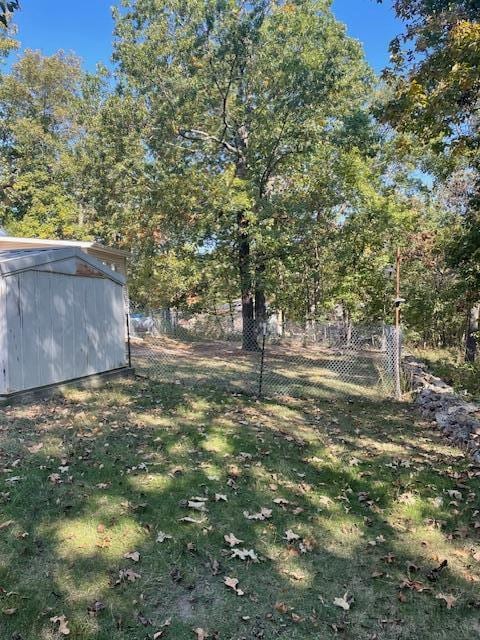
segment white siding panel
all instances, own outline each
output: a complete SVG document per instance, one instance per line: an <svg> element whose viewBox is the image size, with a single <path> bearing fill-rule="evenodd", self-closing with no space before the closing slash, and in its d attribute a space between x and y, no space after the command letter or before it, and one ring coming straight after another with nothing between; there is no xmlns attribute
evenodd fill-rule
<svg viewBox="0 0 480 640"><path fill-rule="evenodd" d="M6 307L6 289L7 287L5 279L0 278L0 393L7 393L8 388L7 369L8 360L7 341L7 330Z"/></svg>
<svg viewBox="0 0 480 640"><path fill-rule="evenodd" d="M27 271L0 279L0 322L4 314L6 320L0 324L0 394L37 387L122 367L126 364L125 349L123 291L122 285L106 278L96 278L38 271ZM2 352L2 342L8 345Z"/></svg>
<svg viewBox="0 0 480 640"><path fill-rule="evenodd" d="M21 302L21 294L20 275L18 274L6 279L7 287L7 331L8 353L8 391L14 391L19 389L23 389L23 369L22 342L23 320Z"/></svg>

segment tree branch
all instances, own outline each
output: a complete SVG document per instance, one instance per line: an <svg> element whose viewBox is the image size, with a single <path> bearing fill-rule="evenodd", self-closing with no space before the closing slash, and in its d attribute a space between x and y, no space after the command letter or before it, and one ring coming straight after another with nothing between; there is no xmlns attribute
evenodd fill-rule
<svg viewBox="0 0 480 640"><path fill-rule="evenodd" d="M221 146L222 146L228 151L238 156L241 155L239 150L234 146L225 140L216 136L207 133L207 132L197 129L191 129L187 130L180 130L179 133L180 136L187 140L194 141L210 141L215 142Z"/></svg>

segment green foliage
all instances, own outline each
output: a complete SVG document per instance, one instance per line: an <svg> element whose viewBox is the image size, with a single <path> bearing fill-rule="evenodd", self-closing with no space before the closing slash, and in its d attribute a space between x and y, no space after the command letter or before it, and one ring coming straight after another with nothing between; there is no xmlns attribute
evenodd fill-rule
<svg viewBox="0 0 480 640"><path fill-rule="evenodd" d="M418 55L412 67L402 53L403 46L394 45L394 68L387 75L387 85L375 93L375 80L358 43L346 36L345 28L333 18L328 0L281 2L127 0L116 14L115 47L116 70L111 74L100 66L95 74L83 73L77 58L60 53L48 58L28 50L0 81L0 220L12 234L44 237L93 238L131 250L130 292L134 301L147 306L214 311L216 306L242 298L261 320L263 299L290 319L305 322L333 317L349 322L391 321L394 284L390 274L397 246L402 249L402 291L407 300L403 314L405 324L418 342L439 345L458 344L465 329L465 319L479 280L478 228L474 202L478 172L472 151L476 128L467 99L455 90L468 89L470 81L448 76L449 89L442 80L448 55L466 56L464 45L453 50L451 29L441 30L457 15L474 26L460 37L474 38L476 17L453 3L449 14L442 3L396 2L396 9L406 21L410 42ZM419 165L438 177L431 191L413 176ZM398 132L386 128L372 115L379 100ZM424 78L424 99L409 102L413 87ZM472 51L461 71L469 76L476 54ZM427 35L428 11L434 12L434 31ZM444 127L447 123L461 125L461 137ZM455 99L463 103L454 120ZM0 44L11 37L3 27ZM441 105L440 119L433 115Z"/></svg>
<svg viewBox="0 0 480 640"><path fill-rule="evenodd" d="M395 0L394 7L398 16L406 22L406 32L391 42L392 66L383 73L391 92L391 98L382 108L381 117L390 122L401 132L412 132L433 150L435 156L442 154L441 159L429 164L429 170L443 178L458 169L467 167L471 169L472 190L462 224L451 243L450 261L468 284L472 301L480 299L480 271L478 266L480 254L480 170L479 157L480 141L478 123L478 98L480 86L480 16L478 2L474 0Z"/></svg>
<svg viewBox="0 0 480 640"><path fill-rule="evenodd" d="M2 26L7 29L10 19L10 15L16 10L18 10L20 5L18 0L0 0L0 27Z"/></svg>
<svg viewBox="0 0 480 640"><path fill-rule="evenodd" d="M79 218L75 199L76 171L72 146L79 133L78 115L80 104L80 86L81 76L80 63L76 58L59 53L50 57L43 57L40 53L28 51L13 67L12 72L0 79L0 120L2 132L0 147L0 220L16 232L31 235L62 237L86 236Z"/></svg>

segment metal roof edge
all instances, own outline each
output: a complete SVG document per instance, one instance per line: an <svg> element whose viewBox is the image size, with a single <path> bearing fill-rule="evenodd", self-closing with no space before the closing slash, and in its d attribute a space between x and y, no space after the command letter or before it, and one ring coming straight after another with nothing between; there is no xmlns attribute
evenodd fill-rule
<svg viewBox="0 0 480 640"><path fill-rule="evenodd" d="M43 247L48 248L75 247L79 247L87 249L96 249L120 256L127 257L131 254L129 251L112 247L93 241L58 240L54 239L30 238L11 236L0 236L0 243L6 243L14 245L17 243L29 244L34 248L39 248Z"/></svg>
<svg viewBox="0 0 480 640"><path fill-rule="evenodd" d="M60 248L50 248L42 249L36 247L37 251L32 247L30 255L15 256L11 256L0 262L0 276L4 277L10 275L31 269L39 266L64 260L74 257L103 273L106 277L122 285L126 284L126 278L118 272L114 271L98 259L82 251L80 247L70 246Z"/></svg>

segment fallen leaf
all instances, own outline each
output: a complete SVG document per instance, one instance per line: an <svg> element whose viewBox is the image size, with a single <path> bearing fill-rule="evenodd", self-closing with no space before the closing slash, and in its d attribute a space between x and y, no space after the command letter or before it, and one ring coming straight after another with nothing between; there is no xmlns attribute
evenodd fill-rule
<svg viewBox="0 0 480 640"><path fill-rule="evenodd" d="M433 569L429 572L428 572L426 576L429 581L433 582L437 581L439 577L441 572L448 566L448 562L446 559L441 562L439 566Z"/></svg>
<svg viewBox="0 0 480 640"><path fill-rule="evenodd" d="M231 559L236 558L243 560L251 559L254 562L259 562L258 558L255 553L253 549L248 550L246 549L240 549L234 548L230 557Z"/></svg>
<svg viewBox="0 0 480 640"><path fill-rule="evenodd" d="M125 556L122 556L126 559L130 559L135 562L138 562L140 558L140 556L139 552L135 551L133 552L129 552L123 555Z"/></svg>
<svg viewBox="0 0 480 640"><path fill-rule="evenodd" d="M269 519L272 515L272 510L264 507L262 507L259 513L251 514L247 511L244 511L243 514L246 519L251 520L258 520L262 521L266 519Z"/></svg>
<svg viewBox="0 0 480 640"><path fill-rule="evenodd" d="M203 629L201 628L197 628L193 630L196 635L196 640L206 640L209 636L207 632Z"/></svg>
<svg viewBox="0 0 480 640"><path fill-rule="evenodd" d="M7 528L13 524L14 524L14 520L9 520L0 524L0 530L6 529Z"/></svg>
<svg viewBox="0 0 480 640"><path fill-rule="evenodd" d="M198 524L202 524L206 521L203 519L204 520L199 520L189 517L183 517L178 520L181 522Z"/></svg>
<svg viewBox="0 0 480 640"><path fill-rule="evenodd" d="M116 581L114 586L121 584L121 583L126 581L131 582L135 582L136 580L141 578L141 575L137 573L130 569L121 569L119 572L119 577Z"/></svg>
<svg viewBox="0 0 480 640"><path fill-rule="evenodd" d="M347 591L342 598L335 598L333 602L335 606L337 606L347 611L349 610L352 602L353 602L353 598L352 597L348 597L348 593Z"/></svg>
<svg viewBox="0 0 480 640"><path fill-rule="evenodd" d="M68 622L64 614L60 616L55 616L49 619L54 624L58 624L58 633L59 633L63 635L69 635L70 631L68 627Z"/></svg>
<svg viewBox="0 0 480 640"><path fill-rule="evenodd" d="M215 500L216 502L223 501L227 502L228 500L227 496L224 494L220 494L216 493L215 496Z"/></svg>
<svg viewBox="0 0 480 640"><path fill-rule="evenodd" d="M224 535L224 539L230 547L233 547L243 542L243 540L238 539L233 533L229 533L231 534Z"/></svg>
<svg viewBox="0 0 480 640"><path fill-rule="evenodd" d="M201 512L207 512L208 510L206 506L203 501L197 501L189 500L186 506L191 509Z"/></svg>
<svg viewBox="0 0 480 640"><path fill-rule="evenodd" d="M432 590L421 582L420 581L412 580L408 580L408 579L403 581L400 585L400 589L404 589L407 588L411 590L419 592Z"/></svg>
<svg viewBox="0 0 480 640"><path fill-rule="evenodd" d="M228 588L232 589L237 595L238 596L243 596L244 592L240 589L238 587L238 583L239 583L238 579L226 576L225 578L224 576L224 583L227 587Z"/></svg>
<svg viewBox="0 0 480 640"><path fill-rule="evenodd" d="M439 599L445 601L447 609L451 609L454 605L456 602L458 598L450 594L446 594L440 593L436 595L436 599Z"/></svg>
<svg viewBox="0 0 480 640"><path fill-rule="evenodd" d="M301 537L290 529L286 531L285 530L285 534L284 539L289 542L299 540L300 538Z"/></svg>
<svg viewBox="0 0 480 640"><path fill-rule="evenodd" d="M159 531L157 535L156 542L161 543L163 543L165 540L172 539L172 536L162 531Z"/></svg>
<svg viewBox="0 0 480 640"><path fill-rule="evenodd" d="M274 606L274 607L279 613L284 614L288 613L289 608L287 604L283 602L276 602L276 603Z"/></svg>
<svg viewBox="0 0 480 640"><path fill-rule="evenodd" d="M5 608L7 609L2 609L2 613L7 616L11 616L15 614L17 612L17 608Z"/></svg>
<svg viewBox="0 0 480 640"><path fill-rule="evenodd" d="M28 447L27 448L30 453L36 453L40 451L43 448L44 444L40 442L41 443L34 444Z"/></svg>

